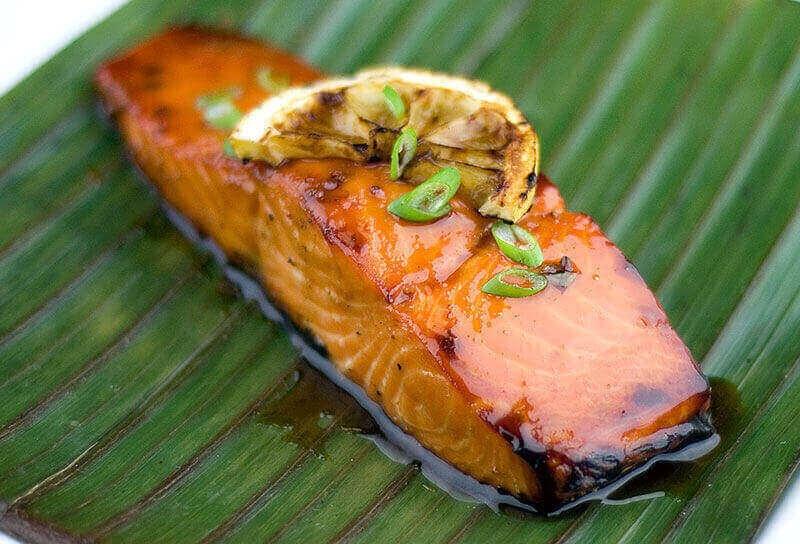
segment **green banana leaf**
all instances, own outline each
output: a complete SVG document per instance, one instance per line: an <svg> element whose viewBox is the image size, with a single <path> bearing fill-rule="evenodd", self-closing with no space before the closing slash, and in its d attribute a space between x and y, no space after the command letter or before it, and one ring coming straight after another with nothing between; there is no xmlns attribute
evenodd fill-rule
<svg viewBox="0 0 800 544"><path fill-rule="evenodd" d="M0 100L0 528L34 541L85 539L133 542L316 542L341 540L364 542L740 542L754 535L791 477L800 447L800 97L800 5L785 1L675 0L576 1L394 0L292 1L146 0L132 2L86 33ZM510 94L533 121L543 141L543 170L560 185L570 207L591 212L640 269L713 384L721 445L701 463L660 469L633 489L646 500L591 505L557 518L522 517L454 499L430 483L415 467L393 462L353 428L362 424L361 411L302 363L283 331L228 287L216 265L177 234L136 179L117 137L97 116L89 77L100 60L168 26L189 23L231 28L276 43L334 74L385 61L471 74Z"/></svg>

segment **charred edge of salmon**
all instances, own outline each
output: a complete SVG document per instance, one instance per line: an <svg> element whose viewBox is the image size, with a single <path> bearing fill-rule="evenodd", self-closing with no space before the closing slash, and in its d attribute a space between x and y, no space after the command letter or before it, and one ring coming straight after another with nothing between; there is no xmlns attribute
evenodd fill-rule
<svg viewBox="0 0 800 544"><path fill-rule="evenodd" d="M665 454L675 454L713 436L715 432L708 410L704 408L690 419L672 427L658 431L657 435L638 449L620 456L613 451L599 452L577 461L568 458L562 453L533 444L531 448L527 447L519 430L514 428L513 422L502 422L498 428L500 434L512 445L514 452L525 460L534 471L541 484L542 498L535 503L537 510L547 513L569 509L571 503L611 485L627 475L638 470L647 462Z"/></svg>
<svg viewBox="0 0 800 544"><path fill-rule="evenodd" d="M606 454L598 453L570 466L571 470L570 478L558 487L542 487L548 490L562 490L555 494L551 493L546 498L549 503L545 510L551 512L580 498L596 490L601 490L638 468L646 461L654 458L661 454L678 452L715 434L708 412L701 412L690 420L680 425L682 431L671 433L664 431L661 439L650 443L627 458L624 463L613 453ZM539 454L535 464L531 463L539 477L552 479L552 471L542 470L542 465L553 458L549 453Z"/></svg>

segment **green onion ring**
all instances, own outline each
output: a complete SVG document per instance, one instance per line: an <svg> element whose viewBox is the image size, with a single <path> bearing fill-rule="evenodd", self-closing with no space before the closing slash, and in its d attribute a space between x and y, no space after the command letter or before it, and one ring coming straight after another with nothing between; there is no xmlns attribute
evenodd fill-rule
<svg viewBox="0 0 800 544"><path fill-rule="evenodd" d="M387 84L383 89L383 94L388 107L394 117L399 120L404 118L406 110L404 102L397 90Z"/></svg>
<svg viewBox="0 0 800 544"><path fill-rule="evenodd" d="M223 143L222 148L225 155L231 158L239 159L234 150L230 139L226 138Z"/></svg>
<svg viewBox="0 0 800 544"><path fill-rule="evenodd" d="M428 222L447 215L451 210L449 203L457 191L460 184L460 173L456 168L447 167L440 170L424 182L391 202L387 208L389 212L396 216L411 222Z"/></svg>
<svg viewBox="0 0 800 544"><path fill-rule="evenodd" d="M261 67L256 72L256 79L259 85L265 90L273 94L278 93L291 86L291 81L289 77L285 75L279 74L267 67Z"/></svg>
<svg viewBox="0 0 800 544"><path fill-rule="evenodd" d="M544 259L542 251L535 236L525 229L515 224L509 224L502 221L497 221L491 226L492 234L502 253L512 261L532 267L538 267L543 263Z"/></svg>
<svg viewBox="0 0 800 544"><path fill-rule="evenodd" d="M222 130L229 131L233 130L243 115L233 102L234 97L241 92L233 88L208 94L198 97L196 104L201 111L206 122L213 127Z"/></svg>
<svg viewBox="0 0 800 544"><path fill-rule="evenodd" d="M404 127L401 131L392 148L391 154L390 171L390 177L396 180L401 176L403 171L413 158L416 153L417 145L417 135L415 130L410 127ZM402 152L402 160L399 158Z"/></svg>
<svg viewBox="0 0 800 544"><path fill-rule="evenodd" d="M519 267L510 267L498 273L485 283L481 289L485 293L497 296L515 298L520 298L533 295L541 291L547 286L548 282L547 277L541 274ZM530 285L527 286L510 283L505 280L510 277L521 280Z"/></svg>

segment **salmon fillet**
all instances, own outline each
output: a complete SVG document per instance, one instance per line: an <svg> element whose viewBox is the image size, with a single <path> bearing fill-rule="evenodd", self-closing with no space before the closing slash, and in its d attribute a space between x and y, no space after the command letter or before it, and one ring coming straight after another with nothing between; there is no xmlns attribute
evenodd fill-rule
<svg viewBox="0 0 800 544"><path fill-rule="evenodd" d="M222 248L230 260L256 276L271 299L298 325L322 344L339 372L361 387L397 425L438 456L479 481L548 512L620 477L660 453L675 450L712 433L707 414L709 385L639 274L588 215L567 211L556 187L540 175L534 207L519 223L537 237L547 260L575 271L559 276L536 296L514 299L489 296L479 289L493 275L512 264L498 250L489 231L491 224L457 194L450 215L429 225L409 224L387 213L386 205L409 188L407 184L390 180L387 164L357 164L342 160L300 160L274 168L255 162L245 164L222 153L225 134L206 125L195 104L200 95L232 87L242 89L236 103L244 112L269 96L256 82L255 73L264 66L302 85L322 75L291 55L247 38L196 29L176 29L154 38L99 67L95 78L105 109L114 117L136 162L166 200Z"/></svg>

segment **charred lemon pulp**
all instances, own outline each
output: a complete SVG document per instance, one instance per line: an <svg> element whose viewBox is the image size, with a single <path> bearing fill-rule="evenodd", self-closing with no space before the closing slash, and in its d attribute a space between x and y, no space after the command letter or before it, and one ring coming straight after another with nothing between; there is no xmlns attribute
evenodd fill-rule
<svg viewBox="0 0 800 544"><path fill-rule="evenodd" d="M419 184L443 167L454 166L461 172L463 188L481 214L515 222L527 212L532 203L539 156L538 138L532 127L508 97L494 91L483 83L426 71L386 67L362 71L352 78L326 80L307 87L289 89L273 96L243 118L231 137L233 149L242 158L261 159L273 165L295 158L345 158L357 161L388 161L394 144L402 128L412 127L419 138L416 154L402 174L404 180ZM399 112L388 104L384 90L388 87L401 98L405 107Z"/></svg>

